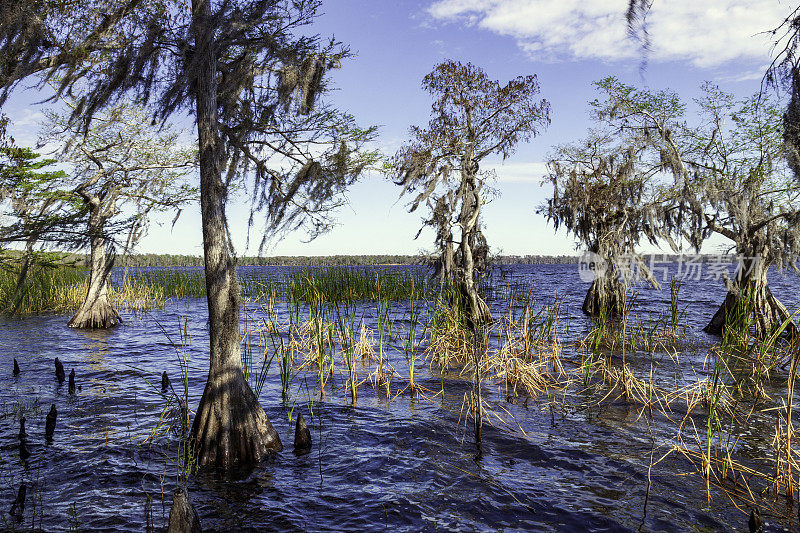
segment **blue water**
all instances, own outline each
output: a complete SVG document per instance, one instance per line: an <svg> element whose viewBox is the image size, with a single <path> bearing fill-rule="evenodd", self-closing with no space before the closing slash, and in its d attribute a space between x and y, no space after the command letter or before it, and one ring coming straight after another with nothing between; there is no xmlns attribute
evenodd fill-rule
<svg viewBox="0 0 800 533"><path fill-rule="evenodd" d="M290 401L283 405L277 363L273 364L259 399L287 448L243 479L223 481L205 474L192 477L187 486L205 529L224 531L442 530L609 531L746 530L746 503L740 510L717 488L709 504L703 480L686 458L670 455L650 471L650 493L644 515L651 451L659 459L676 439L676 425L658 414L652 418L621 399L583 408L579 397L554 401L518 398L506 402L501 385L485 383L487 407L499 415L484 426L482 458L476 460L471 428L461 410L471 382L453 373L441 374L420 357L415 376L429 392L425 398L400 395L390 400L367 383L361 387L355 404L344 389L345 375L339 372L323 397L314 393L315 373L294 376ZM65 314L0 320L0 407L0 517L8 529L143 531L149 507L154 528L165 527L177 475L178 437L173 433L152 435L167 400L160 392L160 374L166 370L176 387L181 373L177 353L169 340L178 341L184 323L190 340L189 406L197 406L208 368L207 315L204 299L183 299L141 316L123 315L124 325L112 331L77 331L67 328ZM560 326L565 346L587 332L588 323L579 309L588 284L578 278L576 265L518 265L494 272L494 316L506 309L502 296L511 284L520 294L530 290L541 305L561 297L564 317ZM696 346L675 360L668 354L630 354L630 362L644 372L654 365L660 381L702 379L703 359L715 339L700 331L726 294L721 281L685 280L681 292L686 308L687 337ZM653 320L670 305L668 282L659 290L636 288L636 307ZM298 457L291 453L293 429L288 417L302 411L311 428L314 446L310 454ZM775 274L770 279L773 292L793 311L800 302L798 277ZM749 429L740 453L759 456L771 441L771 418ZM81 390L72 398L54 379L53 358L75 371ZM398 373L391 395L404 388L405 360L395 339L386 347ZM767 515L768 530L796 526L796 508L778 503L784 517ZM18 456L18 418L25 413L31 457L25 466ZM29 489L21 523L7 513L22 481ZM59 410L54 443L44 443L44 420L51 403ZM258 305L248 304L241 328L250 330L265 315ZM369 327L376 328L375 303L365 302L357 308ZM392 312L401 328L408 304L396 303ZM23 372L16 378L11 376L12 359L16 357ZM286 321L287 311L278 305L279 319Z"/></svg>

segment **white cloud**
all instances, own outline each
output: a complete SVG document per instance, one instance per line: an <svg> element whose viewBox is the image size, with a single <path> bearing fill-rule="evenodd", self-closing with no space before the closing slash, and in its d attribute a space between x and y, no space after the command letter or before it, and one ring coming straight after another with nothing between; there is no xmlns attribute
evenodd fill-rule
<svg viewBox="0 0 800 533"><path fill-rule="evenodd" d="M620 60L640 56L639 44L628 37L625 15L629 0L437 0L427 10L435 20L460 23L478 27L515 38L523 49L540 59L567 58L580 59ZM647 18L652 50L649 57L654 60L686 60L698 67L712 67L743 59L764 62L768 58L771 42L765 32L776 26L787 14L788 7L773 0L716 0L712 2L699 2L695 0L656 0Z"/></svg>
<svg viewBox="0 0 800 533"><path fill-rule="evenodd" d="M498 183L530 183L539 184L543 178L547 173L546 163L542 162L527 162L523 163L507 163L495 165L490 168L495 171Z"/></svg>

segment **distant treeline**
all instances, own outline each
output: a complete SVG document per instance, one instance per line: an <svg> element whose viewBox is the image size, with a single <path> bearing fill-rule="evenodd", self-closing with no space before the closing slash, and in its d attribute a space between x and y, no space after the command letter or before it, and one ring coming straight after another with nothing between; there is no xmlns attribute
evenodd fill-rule
<svg viewBox="0 0 800 533"><path fill-rule="evenodd" d="M430 256L420 255L335 255L331 256L290 256L244 257L237 259L240 266L363 266L376 265L422 265L431 264L434 258ZM116 267L201 267L204 265L202 256L171 254L134 254L116 256ZM526 264L577 264L580 259L580 255L499 255L493 257L493 263L499 265ZM688 254L683 256L682 260L692 259L697 262L715 262L736 260L734 255L723 256L710 254L698 255ZM651 260L658 263L679 262L682 256L675 254L643 254L645 262ZM87 254L64 253L60 255L62 262L87 266L89 258ZM7 249L5 257L12 259L17 258L20 252Z"/></svg>
<svg viewBox="0 0 800 533"><path fill-rule="evenodd" d="M423 255L333 255L331 256L280 256L258 257L243 257L238 259L239 266L349 266L392 265L423 265L430 264L435 258ZM203 258L198 256L159 254L136 254L127 256L118 256L116 266L145 267L192 266L203 266ZM578 262L579 256L553 256L528 255L524 256L497 256L493 259L496 264L566 264Z"/></svg>
<svg viewBox="0 0 800 533"><path fill-rule="evenodd" d="M238 259L238 265L243 266L349 266L372 265L424 265L433 262L433 257L422 255L333 255L331 256L291 256L243 257ZM199 256L162 254L134 254L117 257L116 265L135 267L203 266L203 258ZM580 259L580 255L501 255L494 257L494 263L503 265L520 264L577 264ZM656 263L678 262L682 257L675 254L644 255L646 262L651 256ZM711 262L720 262L720 255L689 255L682 256L684 261L690 256L694 261ZM733 261L735 256L725 256L723 260ZM89 259L85 256L84 261Z"/></svg>
<svg viewBox="0 0 800 533"><path fill-rule="evenodd" d="M737 259L735 255L706 254L683 254L685 255L673 254L658 253L654 254L642 254L641 256L645 263L653 262L658 264L684 262L688 260L695 262L711 263L712 262L733 262ZM520 264L575 264L579 262L582 256L578 255L560 255L556 256L542 255L526 255L522 256L514 255L505 255L501 256L495 256L493 260L495 264L505 265Z"/></svg>
<svg viewBox="0 0 800 533"><path fill-rule="evenodd" d="M499 256L494 256L492 260L494 264L508 265L515 264L574 264L579 262L579 256L573 256L561 255L557 256L541 255L526 255L522 256L516 255L503 255Z"/></svg>
<svg viewBox="0 0 800 533"><path fill-rule="evenodd" d="M331 256L280 256L258 257L242 257L237 260L239 266L344 266L367 265L389 265L393 264L406 265L426 264L427 258L420 255L335 255ZM163 254L135 254L126 256L117 256L115 266L146 267L192 266L202 267L204 263L203 258L198 256Z"/></svg>

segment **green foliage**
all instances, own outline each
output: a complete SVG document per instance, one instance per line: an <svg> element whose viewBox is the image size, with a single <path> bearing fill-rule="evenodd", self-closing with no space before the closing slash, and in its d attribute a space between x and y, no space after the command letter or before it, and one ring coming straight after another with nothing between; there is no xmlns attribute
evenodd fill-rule
<svg viewBox="0 0 800 533"><path fill-rule="evenodd" d="M108 241L122 243L127 251L147 232L149 215L154 212L174 211L177 217L185 203L199 199L199 191L188 182L189 176L196 164L196 150L181 145L181 132L170 127L152 123L152 118L144 109L125 103L117 104L96 114L88 130L69 121L70 113L46 112L43 141L61 144L60 161L71 165L71 172L65 183L76 202L81 202L86 213L92 213L86 219L90 227L84 232L94 237L101 236ZM74 110L79 103L68 99L64 101L69 111Z"/></svg>
<svg viewBox="0 0 800 533"><path fill-rule="evenodd" d="M79 200L72 192L67 183L68 175L62 170L53 169L56 159L44 158L28 148L22 148L11 145L0 146L0 204L4 218L9 221L0 228L0 242L7 243L16 242L58 244L62 247L74 247L83 239L73 231L73 225L84 216L86 212Z"/></svg>

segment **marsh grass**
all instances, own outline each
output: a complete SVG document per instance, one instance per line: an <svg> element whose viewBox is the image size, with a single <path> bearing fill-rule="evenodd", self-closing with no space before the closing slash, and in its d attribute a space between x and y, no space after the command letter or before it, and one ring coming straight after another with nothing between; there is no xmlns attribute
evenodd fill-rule
<svg viewBox="0 0 800 533"><path fill-rule="evenodd" d="M85 297L85 288L82 295L76 290L77 286L86 283L87 271L68 267L46 269L38 268L29 273L22 298L15 314L28 315L47 312L71 312L78 308ZM12 306L12 298L15 293L17 281L17 272L13 269L2 269L0 273L0 309L7 310Z"/></svg>
<svg viewBox="0 0 800 533"><path fill-rule="evenodd" d="M387 301L428 299L434 295L439 285L430 279L429 271L421 269L410 272L406 270L338 267L337 268L293 269L278 281L283 297L305 301L310 301L321 295L327 302L359 301L364 300Z"/></svg>
<svg viewBox="0 0 800 533"><path fill-rule="evenodd" d="M624 355L628 352L661 352L682 351L692 346L685 340L686 326L679 322L685 319L685 305L682 310L679 298L680 283L673 280L671 287L671 301L669 311L653 318L644 311L634 315L634 311L637 295L630 296L623 307L621 315L617 317L610 317L606 309L602 309L598 316L592 318L592 324L588 333L581 341L582 346L592 351L598 356L620 354Z"/></svg>
<svg viewBox="0 0 800 533"><path fill-rule="evenodd" d="M70 267L58 267L46 269L37 269L29 274L21 301L14 314L24 316L45 313L71 313L80 307L86 296L88 281L88 271ZM133 277L125 277L120 281L109 286L109 298L112 304L119 309L133 314L164 307L167 297L162 286L154 284L144 283L142 279ZM16 287L16 273L12 270L0 270L0 308L9 310Z"/></svg>
<svg viewBox="0 0 800 533"><path fill-rule="evenodd" d="M797 473L800 472L800 460L798 456L798 451L794 445L793 406L797 368L800 361L800 343L794 343L792 349L786 395L782 400L777 411L775 432L772 442L775 466L773 490L777 494L782 490L788 499L798 499L797 491L800 480Z"/></svg>
<svg viewBox="0 0 800 533"><path fill-rule="evenodd" d="M751 310L746 308L731 316L732 323L719 345L706 349L708 374L696 379L656 380L660 365L652 362L644 369L640 355L634 363L625 357L635 352L642 354L658 352L673 354L676 367L678 350L690 346L684 340L686 306L679 302L680 284L672 282L670 308L655 321L631 316L630 305L623 316L614 320L600 315L585 338L567 347L570 354L581 354L577 359L564 351L559 300L538 307L531 295L510 294L507 314L494 326L500 336L476 373L470 361L469 338L456 308L445 296L431 305L428 337L430 362L442 368L460 368L461 374L496 380L507 400L520 395L541 400L553 408L560 397L562 412L568 395L575 409L621 402L638 408L640 413L676 425L676 441L660 451L655 466L669 456L679 456L693 466L704 480L709 499L715 487L736 501L760 502L765 491L798 500L800 461L793 424L794 382L800 350L797 339L790 344L779 339L788 322L767 339L753 340L749 334ZM750 428L773 418L773 439L760 457L743 459L739 453L743 441L754 439ZM488 420L513 430L508 420L514 417L495 403L490 409L494 414L486 419L476 394L466 394L462 403L462 414ZM775 367L788 360L790 377L783 394L774 399L766 393L766 386L775 389Z"/></svg>
<svg viewBox="0 0 800 533"><path fill-rule="evenodd" d="M126 271L124 279L133 286L157 288L164 298L187 298L191 297L198 298L206 296L206 289L204 273L203 269L166 268L157 269L130 269Z"/></svg>
<svg viewBox="0 0 800 533"><path fill-rule="evenodd" d="M374 306L368 300L359 304L353 295L359 291L352 291L345 295L337 289L333 290L319 279L297 273L294 280L302 284L302 290L288 291L289 299L284 302L288 320L280 324L275 311L277 297L274 292L262 305L263 315L259 335L268 359L277 358L280 373L283 402L288 404L292 392L291 382L297 376L313 376L313 390L321 398L329 391L343 390L353 403L357 400L359 388L367 382L382 396L390 401L399 393L406 390L416 392L419 388L414 377L414 371L419 353L418 331L423 321L425 307L418 288L424 285L409 276L409 293L398 290L399 284L385 284L380 273L371 272L370 277L374 276ZM408 376L401 376L392 361L392 352L402 353L406 359ZM393 299L399 295L410 295L415 297L403 303L407 313L399 317L399 306L392 305ZM373 314L375 329L366 326L366 313ZM406 383L405 389L394 389L395 378ZM398 318L406 325L404 330L398 326ZM332 294L335 299L328 301L327 297ZM307 379L302 377L301 383L307 383Z"/></svg>
<svg viewBox="0 0 800 533"><path fill-rule="evenodd" d="M798 364L798 345L780 340L778 334L758 342L749 337L751 310L745 306L732 316L720 344L710 349L702 377L671 382L652 361L653 352L675 353L686 348L686 305L680 301L681 283L671 281L669 309L657 318L634 313L635 294L620 318L597 317L583 338L571 338L563 298L537 299L532 291L508 287L504 311L486 333L492 337L479 351L461 308L459 291L447 284L432 283L402 272L331 268L327 269L294 269L284 276L242 276L242 294L262 305L263 318L249 320L244 338L243 365L254 390L260 395L273 362L278 366L283 403L291 419L299 386L312 406L317 394L330 402L336 395L355 404L364 385L373 389L361 392L391 401L403 391L412 391L413 401L445 395L444 378L441 393L427 391L415 371L420 360L473 384L473 392L464 394L463 410L475 421L476 438L484 421L513 429L513 407L503 402L515 398L539 401L542 408L583 409L615 403L637 408L640 416L658 417L675 427L676 439L662 444L655 457L681 456L703 477L710 498L712 486L723 488L754 502L767 485L773 493L798 499L798 454L793 422L794 377ZM177 297L204 297L205 285L201 270L161 270L135 272L126 278L131 288L119 301L131 301L147 287L152 290L148 299L155 302ZM158 422L158 434L184 435L188 427L188 337L184 322L180 340L174 344L184 381L164 398L165 406ZM757 461L738 454L750 426L771 419L772 441ZM191 451L184 444L177 463L180 479L192 471ZM776 369L783 363L790 364L790 377L785 389L776 395ZM497 384L500 401L485 400L480 392L483 382ZM285 305L284 320L278 320L277 306ZM76 288L83 278L61 285ZM650 365L642 354L651 354Z"/></svg>
<svg viewBox="0 0 800 533"><path fill-rule="evenodd" d="M518 395L521 388L529 397L535 397L543 393L548 394L551 389L560 389L564 387L563 379L566 374L562 360L562 347L559 339L558 332L561 316L561 300L557 297L549 304L543 305L538 311L534 311L535 300L529 292L522 300L522 311L520 315L512 300L502 324L502 337L499 347L489 353L486 359L487 369L497 382L504 384L506 398Z"/></svg>
<svg viewBox="0 0 800 533"><path fill-rule="evenodd" d="M755 504L765 494L781 495L792 502L798 500L799 460L793 422L796 374L800 351L799 339L783 339L782 334L797 311L769 336L763 339L752 339L749 333L752 326L752 308L748 298L742 298L740 304L728 314L720 343L710 349L706 361L709 372L708 376L685 390L686 413L677 423L677 438L675 444L665 455L679 455L689 462L705 480L707 496L710 502L713 486L733 499ZM761 438L752 428L768 426L771 418L773 435L769 443L760 442L755 448L761 451L760 456L743 459L738 453L743 442ZM781 360L787 360L790 367L784 390L781 378L776 380L775 369Z"/></svg>
<svg viewBox="0 0 800 533"><path fill-rule="evenodd" d="M261 303L279 298L286 301L312 303L316 301L331 303L335 302L419 300L432 298L438 289L438 283L431 280L427 270L376 269L351 267L329 267L284 270L274 274L268 272L241 270L239 279L242 295L246 300ZM155 268L151 269L125 269L122 275L111 278L109 286L109 296L114 306L131 314L162 308L170 299L187 298L201 298L206 296L204 270L195 268ZM70 313L79 308L85 298L88 280L88 270L69 267L39 268L29 274L22 299L15 314L28 315L51 312ZM16 289L17 273L11 268L0 271L0 309L10 309Z"/></svg>
<svg viewBox="0 0 800 533"><path fill-rule="evenodd" d="M373 271L367 277L352 269L293 270L286 284L274 280L242 285L262 302L265 316L259 321L258 345L264 349L264 358L254 357L255 349L244 354L249 376L256 376L274 360L279 368L283 403L290 409L298 375L310 402L337 391L354 404L359 398L359 388L367 384L389 402L406 389L428 400L446 392L431 393L418 383L414 370L420 357L442 370L452 371L473 384L473 391L464 395L463 410L474 420L477 441L484 420L513 430L513 415L500 403L482 399L481 383L495 382L506 399L525 397L565 410L623 402L650 418L657 416L675 425L676 440L660 450L655 465L668 456L678 456L694 466L705 481L710 498L712 487L729 487L730 479L737 479L736 497L755 499L766 484L792 498L798 498L798 460L792 419L794 382L791 378L787 391L774 402L766 393L766 385L773 383L776 365L788 360L796 371L797 357L790 354L792 347L773 338L755 342L748 335L747 308L735 315L720 344L708 351L708 374L701 378L676 381L658 379L659 365L642 368L642 355L632 359L630 354L674 353L686 347L686 307L680 300L680 283L671 282L669 310L654 319L632 313L635 295L617 320L600 315L584 338L570 340L561 297L538 301L532 293L509 289L506 312L490 326L494 341L476 356L476 343L459 305L460 293L446 284L437 286L433 297L413 278L404 285ZM737 457L742 440L750 438L744 431L752 420L773 417L774 438L760 462ZM287 323L279 323L275 301L285 303ZM394 353L403 355L405 366L394 366L391 358ZM400 295L410 297L402 306L394 303ZM373 315L370 329L364 315Z"/></svg>
<svg viewBox="0 0 800 533"><path fill-rule="evenodd" d="M349 267L322 267L318 268L293 268L273 274L263 271L239 270L239 281L243 297L256 301L277 297L287 300L310 302L321 297L325 302L335 302L386 299L391 300L406 300L427 298L435 294L437 284L429 279L429 271L422 269L412 271L395 269L380 269ZM204 273L202 269L173 268L134 269L127 274L134 283L159 287L166 298L185 297L204 297L206 293Z"/></svg>
<svg viewBox="0 0 800 533"><path fill-rule="evenodd" d="M464 307L460 291L451 284L442 284L436 298L428 302L429 306L428 313L429 318L428 339L426 353L432 363L442 369L448 369L464 367L471 363L471 334L467 325L467 318L463 311Z"/></svg>

